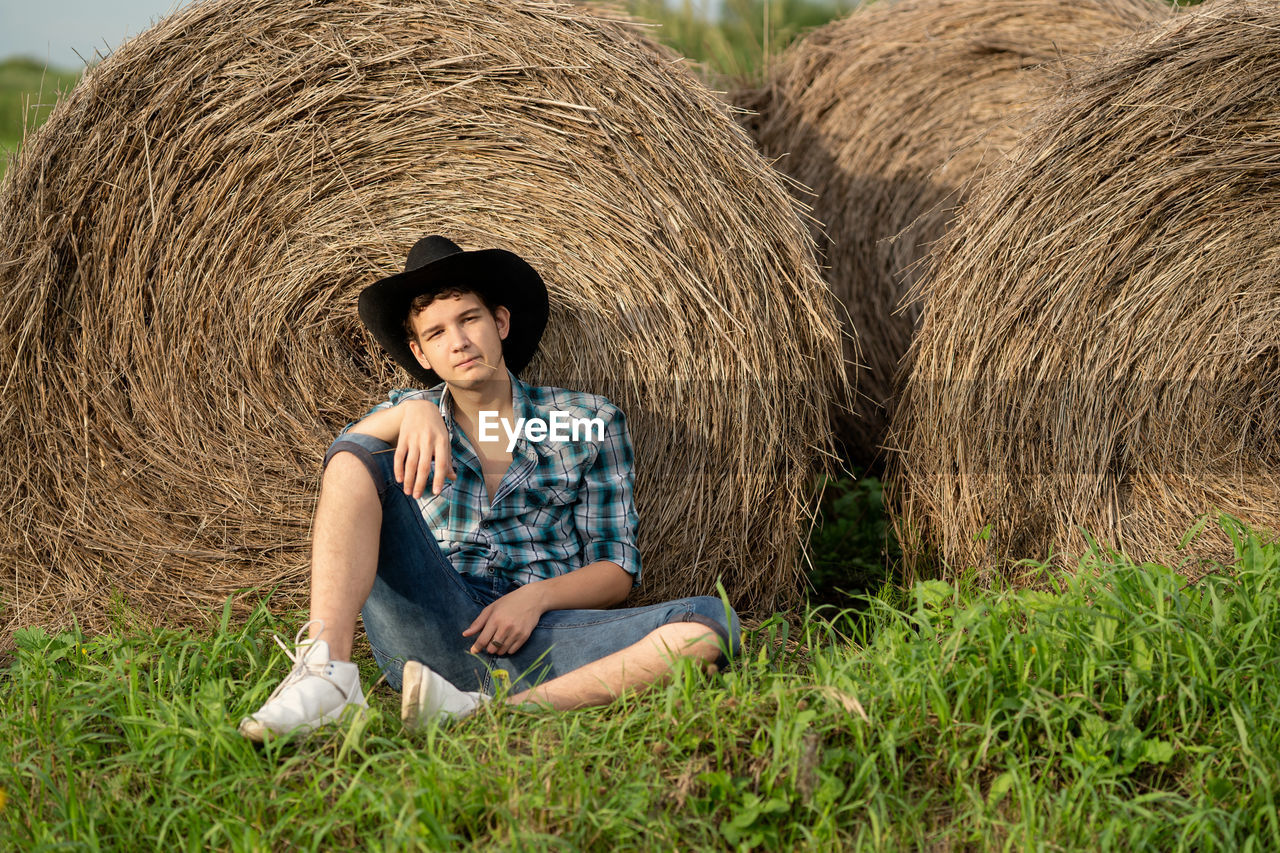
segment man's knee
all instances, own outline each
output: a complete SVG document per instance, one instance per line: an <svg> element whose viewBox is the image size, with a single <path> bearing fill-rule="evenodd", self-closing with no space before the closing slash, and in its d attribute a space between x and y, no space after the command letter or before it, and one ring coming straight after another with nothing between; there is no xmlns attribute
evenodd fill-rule
<svg viewBox="0 0 1280 853"><path fill-rule="evenodd" d="M699 622L689 621L678 621L659 626L649 636L676 656L696 658L708 663L716 663L721 657L721 639L719 633L711 627Z"/></svg>
<svg viewBox="0 0 1280 853"><path fill-rule="evenodd" d="M367 489L371 494L377 495L376 483L363 461L354 452L338 452L333 455L325 466L321 480L321 492L338 491L345 493L360 492Z"/></svg>
<svg viewBox="0 0 1280 853"><path fill-rule="evenodd" d="M726 656L731 659L737 657L740 652L740 642L741 628L737 612L723 600L713 596L697 596L690 599L690 611L689 620L705 625L715 630L723 643Z"/></svg>
<svg viewBox="0 0 1280 853"><path fill-rule="evenodd" d="M388 475L375 453L381 454L391 449L390 445L377 439L361 435L346 435L340 437L332 443L326 453L322 466L321 490L337 488L348 490L361 487L370 481L379 497L385 488Z"/></svg>
<svg viewBox="0 0 1280 853"><path fill-rule="evenodd" d="M359 456L357 452L348 447L339 447L327 460L323 472L323 477L339 479L362 475L366 477L371 477L364 462Z"/></svg>

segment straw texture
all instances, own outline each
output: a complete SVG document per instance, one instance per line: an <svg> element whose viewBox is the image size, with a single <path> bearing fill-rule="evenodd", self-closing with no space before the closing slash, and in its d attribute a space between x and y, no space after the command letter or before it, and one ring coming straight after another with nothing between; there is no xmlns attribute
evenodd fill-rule
<svg viewBox="0 0 1280 853"><path fill-rule="evenodd" d="M826 406L841 397L840 325L816 265L811 241L790 196L716 98L633 24L560 2L217 0L188 7L120 48L88 73L12 163L0 193L0 364L4 364L0 535L5 626L101 617L110 590L147 613L187 619L246 589L279 585L285 600L303 604L311 519L323 451L339 428L408 380L375 346L356 319L355 299L362 286L400 269L415 238L441 232L467 249L498 246L521 253L547 280L553 306L548 333L524 379L605 393L627 412L635 446L646 600L713 591L719 578L744 610L783 606L797 594L799 542L815 469L829 441Z"/></svg>
<svg viewBox="0 0 1280 853"><path fill-rule="evenodd" d="M864 465L878 455L891 414L895 373L914 333L919 311L915 303L899 307L904 294L925 272L920 264L932 244L943 235L968 182L985 167L1001 161L1027 121L1027 110L1060 58L1093 54L1105 43L1172 14L1167 3L1149 0L907 0L875 3L812 32L785 52L763 87L739 90L730 96L735 103L755 112L741 118L763 152L781 169L813 192L798 191L799 199L813 206L814 231L832 288L846 308L861 351L846 350L851 377L862 357L853 417L843 417L837 428L852 457Z"/></svg>
<svg viewBox="0 0 1280 853"><path fill-rule="evenodd" d="M1198 514L1220 508L1262 528L1280 528L1280 105L1280 6L1274 3L1220 2L1182 13L1167 25L1129 39L1097 67L1074 67L1059 93L1037 117L1008 168L988 175L964 206L936 263L921 329L910 355L909 379L894 427L900 452L892 459L890 491L904 541L918 568L931 550L946 559L952 571L1018 558L1055 558L1066 567L1088 546L1083 530L1137 558L1188 560L1183 570L1195 575L1204 559L1230 557L1230 546L1215 525L1178 548Z"/></svg>

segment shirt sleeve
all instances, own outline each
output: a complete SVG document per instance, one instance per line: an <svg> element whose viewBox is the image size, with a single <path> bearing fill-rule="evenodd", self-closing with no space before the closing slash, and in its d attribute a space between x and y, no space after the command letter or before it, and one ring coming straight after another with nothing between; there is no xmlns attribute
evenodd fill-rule
<svg viewBox="0 0 1280 853"><path fill-rule="evenodd" d="M427 398L428 391L420 389L395 389L390 392L387 400L377 404L358 419L345 425L340 432L339 436L346 434L356 424L375 413L394 406L405 400Z"/></svg>
<svg viewBox="0 0 1280 853"><path fill-rule="evenodd" d="M611 405L598 414L606 421L604 435L595 459L585 473L574 512L584 566L599 561L611 561L633 576L633 589L639 588L641 575L640 553L636 545L638 519L633 500L634 468L633 452L625 417L619 409Z"/></svg>

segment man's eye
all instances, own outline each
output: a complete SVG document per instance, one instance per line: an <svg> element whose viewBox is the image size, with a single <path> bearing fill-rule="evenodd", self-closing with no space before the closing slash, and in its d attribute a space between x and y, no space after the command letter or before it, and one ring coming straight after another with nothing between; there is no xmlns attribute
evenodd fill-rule
<svg viewBox="0 0 1280 853"><path fill-rule="evenodd" d="M428 340L434 339L435 337L439 336L440 332L441 331L434 331L428 335Z"/></svg>

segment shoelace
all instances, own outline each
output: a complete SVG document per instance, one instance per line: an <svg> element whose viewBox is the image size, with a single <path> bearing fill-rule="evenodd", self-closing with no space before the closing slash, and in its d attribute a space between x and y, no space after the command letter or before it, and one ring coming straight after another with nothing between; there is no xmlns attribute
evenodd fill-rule
<svg viewBox="0 0 1280 853"><path fill-rule="evenodd" d="M271 702L286 688L306 676L312 675L322 678L338 690L346 702L350 698L348 690L341 686L323 671L316 672L308 669L307 657L314 648L314 641L296 654L289 647L278 635L273 633L273 639L293 664L292 669L268 698L267 703ZM292 647L296 650L301 644L303 635L313 623L320 625L314 640L319 640L326 628L323 619L312 619L299 628Z"/></svg>

